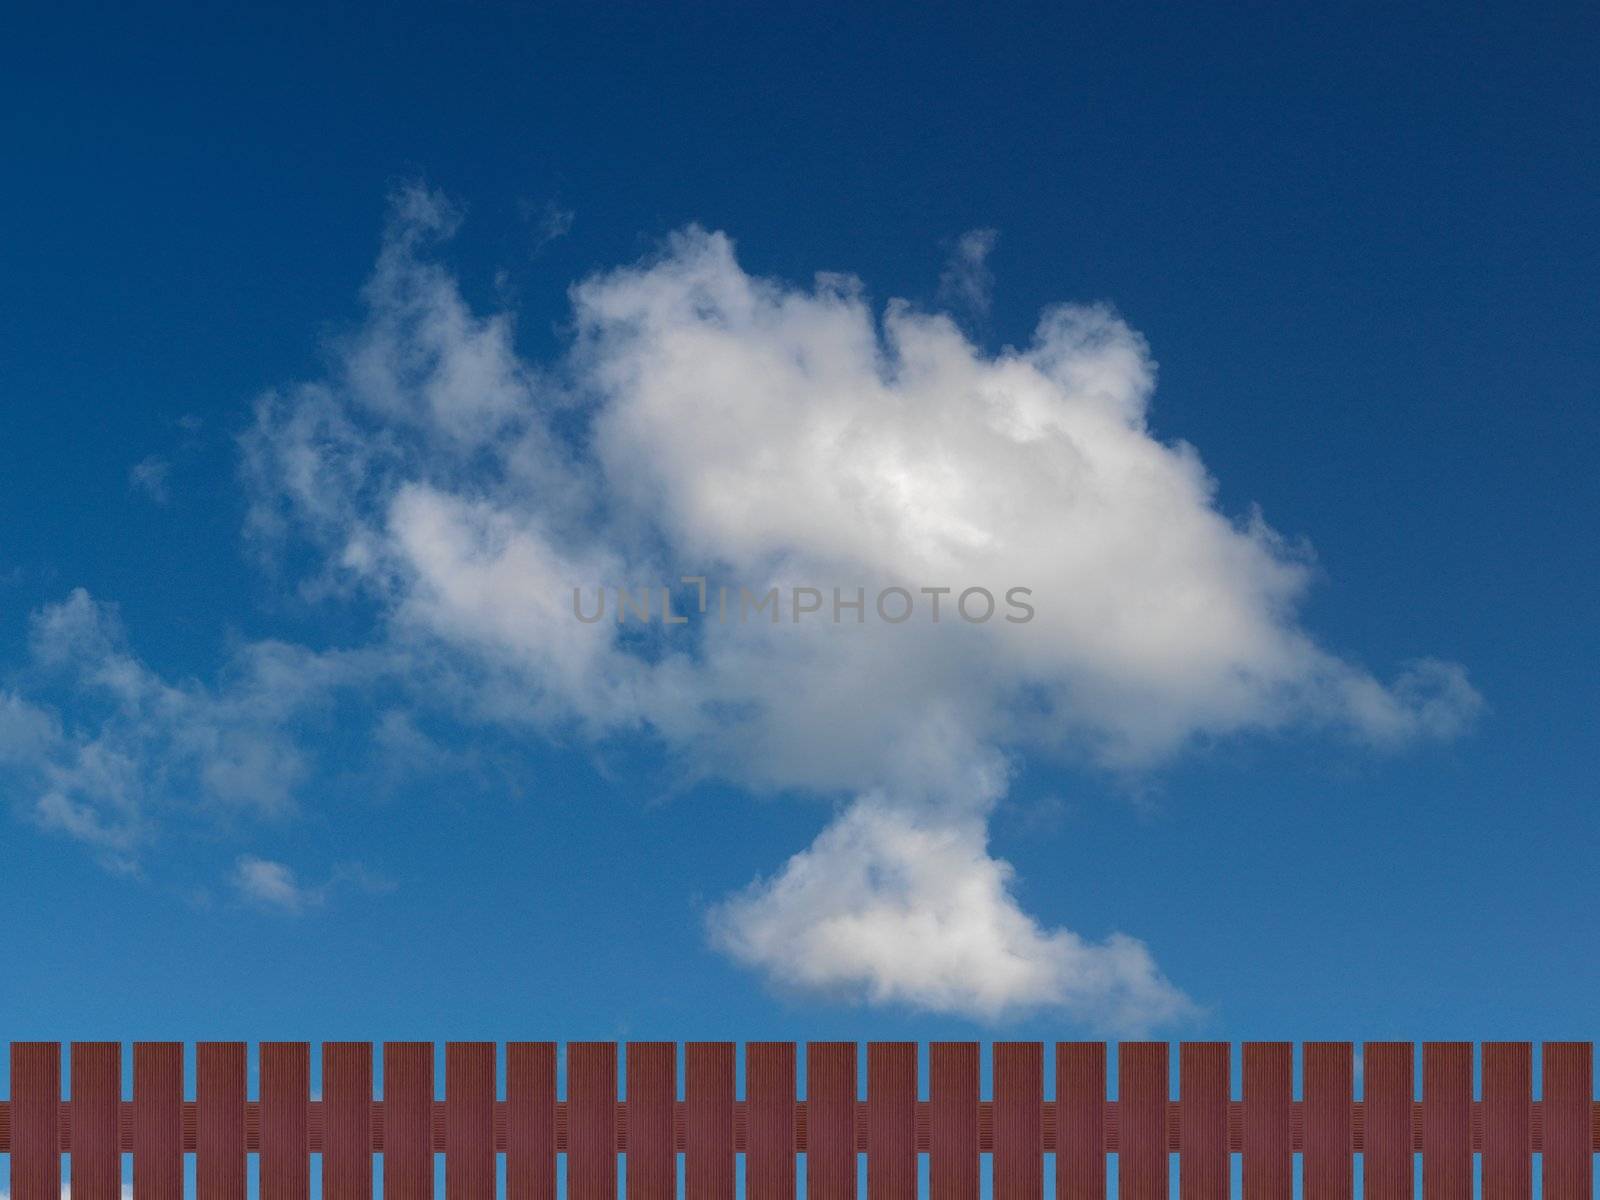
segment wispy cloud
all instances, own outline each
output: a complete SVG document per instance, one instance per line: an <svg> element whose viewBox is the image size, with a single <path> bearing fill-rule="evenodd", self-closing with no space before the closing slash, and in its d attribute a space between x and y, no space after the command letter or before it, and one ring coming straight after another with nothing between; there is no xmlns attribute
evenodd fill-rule
<svg viewBox="0 0 1600 1200"><path fill-rule="evenodd" d="M307 890L299 883L292 868L282 863L244 855L236 864L233 881L238 892L247 899L263 906L295 914L302 912L307 906L320 903L323 897L320 892Z"/></svg>
<svg viewBox="0 0 1600 1200"><path fill-rule="evenodd" d="M114 870L133 871L165 818L238 815L280 820L296 810L296 789L311 765L291 722L324 706L336 689L369 677L375 666L372 655L313 652L298 646L265 641L241 646L219 686L164 678L133 654L115 608L78 589L61 602L38 610L31 622L29 665L14 689L0 689L0 770L12 781L11 794L32 796L25 810L38 825L86 841ZM66 695L71 703L49 704L44 695Z"/></svg>
<svg viewBox="0 0 1600 1200"><path fill-rule="evenodd" d="M358 864L341 864L321 884L311 885L303 883L294 869L285 863L245 854L237 860L231 881L238 895L246 901L260 908L296 916L323 905L338 888L345 886L368 892L384 892L393 890L393 884L373 875Z"/></svg>
<svg viewBox="0 0 1600 1200"><path fill-rule="evenodd" d="M942 302L957 310L981 318L988 316L993 300L994 279L988 260L998 240L998 232L991 228L980 228L965 232L955 242L940 277L939 296Z"/></svg>
<svg viewBox="0 0 1600 1200"><path fill-rule="evenodd" d="M157 504L164 505L171 499L168 484L172 465L165 459L151 454L129 468L129 484L131 488L141 491Z"/></svg>
<svg viewBox="0 0 1600 1200"><path fill-rule="evenodd" d="M569 234L577 217L574 211L561 205L553 200L547 200L541 205L524 202L522 209L524 219L530 223L533 229L533 251L537 253L551 243Z"/></svg>

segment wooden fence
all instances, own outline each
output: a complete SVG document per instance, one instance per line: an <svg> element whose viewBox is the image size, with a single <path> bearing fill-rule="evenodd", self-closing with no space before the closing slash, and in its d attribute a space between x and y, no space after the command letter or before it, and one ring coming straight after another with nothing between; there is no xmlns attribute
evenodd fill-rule
<svg viewBox="0 0 1600 1200"><path fill-rule="evenodd" d="M932 1198L978 1198L986 1154L995 1198L1043 1198L1047 1156L1054 1156L1054 1196L1105 1200L1109 1157L1115 1156L1115 1194L1124 1200L1166 1200L1173 1174L1183 1200L1229 1197L1235 1153L1245 1200L1290 1198L1298 1154L1305 1200L1351 1197L1358 1163L1366 1200L1409 1200L1419 1153L1424 1200L1463 1200L1474 1195L1475 1155L1489 1200L1527 1200L1537 1162L1545 1200L1589 1200L1600 1129L1590 1043L1543 1043L1540 1100L1533 1097L1530 1043L1482 1043L1477 1088L1473 1042L1424 1043L1418 1094L1412 1043L1365 1042L1358 1063L1351 1043L1303 1043L1297 1100L1292 1043L1243 1043L1240 1096L1235 1097L1230 1043L1182 1043L1175 1098L1167 1043L1055 1043L1053 1099L1046 1097L1043 1044L994 1042L987 1090L977 1043L932 1043L924 1088L918 1043L869 1043L862 1096L856 1043L746 1043L742 1100L738 1095L738 1051L733 1043L567 1043L564 1098L558 1095L558 1045L515 1041L500 1050L492 1041L446 1044L443 1098L438 1098L432 1042L381 1045L382 1099L375 1098L372 1043L323 1043L319 1095L313 1099L309 1043L260 1042L255 1100L250 1098L246 1043L198 1043L193 1058L194 1099L186 1099L183 1043L134 1043L131 1100L125 1098L120 1043L17 1042L10 1045L10 1100L0 1102L0 1153L9 1153L11 1200L60 1200L63 1154L69 1159L72 1200L117 1200L124 1154L132 1154L134 1200L180 1200L190 1152L199 1200L245 1200L251 1155L257 1155L260 1200L307 1200L314 1155L321 1155L322 1194L330 1200L370 1200L378 1154L387 1200L432 1200L436 1154L443 1154L447 1200L493 1200L501 1154L508 1200L555 1200L563 1157L568 1198L609 1200L617 1195L620 1154L629 1200L659 1200L677 1194L680 1156L689 1200L734 1200L741 1167L749 1200L792 1200L803 1154L805 1197L835 1200L857 1196L858 1156L865 1155L868 1200L917 1197L921 1155ZM1116 1098L1108 1098L1108 1054L1114 1055Z"/></svg>

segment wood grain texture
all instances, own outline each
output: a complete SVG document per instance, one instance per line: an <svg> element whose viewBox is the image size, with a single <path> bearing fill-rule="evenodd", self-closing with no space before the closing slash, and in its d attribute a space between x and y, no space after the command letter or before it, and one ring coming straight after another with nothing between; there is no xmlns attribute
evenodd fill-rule
<svg viewBox="0 0 1600 1200"><path fill-rule="evenodd" d="M1532 1200L1531 1109L1532 1056L1529 1042L1486 1042L1482 1048L1483 1133L1482 1156L1482 1180L1485 1194L1501 1200Z"/></svg>
<svg viewBox="0 0 1600 1200"><path fill-rule="evenodd" d="M736 1184L734 1117L736 1073L735 1046L730 1042L692 1042L685 1045L685 1179L687 1194L711 1200L734 1200Z"/></svg>
<svg viewBox="0 0 1600 1200"><path fill-rule="evenodd" d="M310 1200L310 1163L308 1117L310 1076L308 1042L262 1042L260 1046L260 1200Z"/></svg>
<svg viewBox="0 0 1600 1200"><path fill-rule="evenodd" d="M1303 1186L1305 1200L1351 1200L1354 1184L1352 1103L1353 1099L1353 1044L1346 1042L1310 1042L1303 1044ZM1368 1131L1370 1139L1371 1121L1369 1108ZM1363 1183L1371 1179L1370 1169Z"/></svg>
<svg viewBox="0 0 1600 1200"><path fill-rule="evenodd" d="M383 1200L432 1200L434 1189L434 1151L432 1141L432 1113L435 1094L434 1045L427 1042L385 1042L382 1053L383 1083Z"/></svg>
<svg viewBox="0 0 1600 1200"><path fill-rule="evenodd" d="M1423 1048L1423 1192L1427 1200L1473 1200L1473 1159L1471 1137L1473 1093L1473 1045L1466 1042L1427 1042Z"/></svg>
<svg viewBox="0 0 1600 1200"><path fill-rule="evenodd" d="M616 1121L617 1103L617 1046L610 1042L574 1042L567 1046L568 1200L615 1200L617 1189Z"/></svg>
<svg viewBox="0 0 1600 1200"><path fill-rule="evenodd" d="M1228 1107L1231 1096L1231 1044L1215 1042L1184 1042L1180 1047L1180 1081L1181 1127L1179 1180L1181 1200L1229 1200L1230 1184L1228 1134Z"/></svg>
<svg viewBox="0 0 1600 1200"><path fill-rule="evenodd" d="M746 1196L769 1197L773 1200L795 1200L797 1189L796 1154L796 1046L786 1042L755 1042L746 1045L747 1132L746 1137Z"/></svg>
<svg viewBox="0 0 1600 1200"><path fill-rule="evenodd" d="M1166 1111L1169 1093L1169 1060L1167 1043L1123 1042L1118 1044L1118 1200L1169 1200L1168 1146L1166 1130Z"/></svg>
<svg viewBox="0 0 1600 1200"><path fill-rule="evenodd" d="M1293 1075L1293 1045L1288 1042L1247 1042L1242 1045L1242 1157L1241 1176L1243 1200L1292 1200L1294 1177L1292 1131Z"/></svg>
<svg viewBox="0 0 1600 1200"><path fill-rule="evenodd" d="M627 1043L627 1102L618 1105L618 1043L570 1044L566 1103L557 1103L558 1045L547 1042L506 1044L506 1101L497 1101L497 1044L447 1043L443 1099L435 1096L433 1043L384 1043L381 1101L375 1100L372 1043L324 1043L321 1095L312 1100L309 1044L270 1041L259 1046L260 1101L248 1101L249 1045L235 1041L195 1044L195 1100L185 1104L182 1043L135 1042L132 1102L122 1101L122 1044L72 1042L69 1085L63 1089L59 1042L10 1043L11 1096L0 1100L0 1152L10 1156L10 1200L58 1200L64 1162L77 1200L120 1200L123 1153L133 1154L134 1200L182 1200L185 1154L192 1151L198 1200L248 1200L251 1152L259 1152L260 1200L310 1200L317 1152L323 1194L343 1200L374 1200L374 1156L381 1153L386 1198L433 1200L435 1154L441 1153L450 1200L495 1200L498 1152L504 1149L507 1200L555 1200L562 1153L573 1200L616 1200L620 1150L632 1200L675 1197L681 1151L688 1194L696 1199L854 1200L863 1152L869 1200L906 1200L918 1194L920 1153L927 1153L928 1194L938 1200L1043 1200L1046 1154L1055 1153L1055 1197L1103 1200L1109 1154L1117 1154L1119 1198L1168 1200L1171 1153L1180 1157L1175 1193L1185 1200L1217 1200L1230 1194L1232 1153L1240 1153L1243 1200L1293 1200L1296 1150L1301 1151L1304 1200L1351 1200L1356 1169L1371 1200L1412 1200L1418 1171L1426 1200L1471 1200L1478 1182L1493 1200L1590 1200L1600 1112L1594 1101L1592 1043L1543 1044L1541 1099L1534 1100L1531 1043L1483 1042L1481 1100L1474 1102L1474 1043L1424 1042L1418 1092L1413 1043L1364 1042L1360 1091L1352 1043L1303 1044L1303 1102L1293 1101L1293 1043L1243 1043L1240 1101L1233 1101L1229 1043L1181 1042L1177 1099L1171 1098L1167 1043L1119 1043L1116 1102L1106 1100L1107 1043L1057 1042L1055 1101L1044 1100L1043 1045L1026 1041L994 1044L993 1101L983 1102L979 1043L930 1043L928 1100L919 1100L919 1044L881 1041L868 1045L865 1096L858 1096L856 1043L807 1043L803 1100L797 1099L797 1044L765 1041L745 1045L746 1100L736 1100L737 1044L690 1043L681 1057L672 1042ZM992 1190L984 1191L983 1153L992 1151ZM798 1154L805 1153L807 1188L799 1188Z"/></svg>
<svg viewBox="0 0 1600 1200"><path fill-rule="evenodd" d="M626 1194L629 1200L674 1200L677 1183L673 1112L677 1094L677 1046L671 1042L629 1042L625 1049L627 1129L626 1140Z"/></svg>
<svg viewBox="0 0 1600 1200"><path fill-rule="evenodd" d="M931 1200L978 1200L980 1193L979 1109L980 1087L980 1046L974 1042L940 1042L930 1045L930 1122L929 1171Z"/></svg>
<svg viewBox="0 0 1600 1200"><path fill-rule="evenodd" d="M1414 1103L1414 1056L1412 1043L1366 1042L1363 1048L1364 1112L1363 1185L1365 1200L1412 1200L1414 1185L1413 1107Z"/></svg>
<svg viewBox="0 0 1600 1200"><path fill-rule="evenodd" d="M197 1200L246 1200L248 1189L248 1162L246 1112L248 1088L248 1045L243 1042L203 1042L196 1046L196 1176Z"/></svg>
<svg viewBox="0 0 1600 1200"><path fill-rule="evenodd" d="M496 1154L494 1140L494 1110L497 1087L496 1046L494 1042L451 1042L446 1044L446 1092L445 1107L446 1193L448 1200L497 1200Z"/></svg>
<svg viewBox="0 0 1600 1200"><path fill-rule="evenodd" d="M857 1048L853 1042L829 1042L807 1044L807 1165L807 1200L857 1200L855 1117L857 1090Z"/></svg>
<svg viewBox="0 0 1600 1200"><path fill-rule="evenodd" d="M122 1183L119 1117L122 1092L121 1044L113 1042L73 1042L70 1051L70 1084L72 1111L70 1162L71 1195L78 1200L120 1200Z"/></svg>
<svg viewBox="0 0 1600 1200"><path fill-rule="evenodd" d="M1591 1117L1594 1091L1592 1045L1586 1042L1545 1042L1542 1047L1542 1086L1543 1146L1541 1158L1541 1181L1543 1200L1592 1200L1593 1192Z"/></svg>
<svg viewBox="0 0 1600 1200"><path fill-rule="evenodd" d="M917 1043L908 1042L873 1042L868 1045L868 1200L916 1200L918 1183L915 1126L918 1086Z"/></svg>
<svg viewBox="0 0 1600 1200"><path fill-rule="evenodd" d="M133 1153L133 1200L183 1200L183 1147L182 1143L183 1045L176 1042L136 1042L134 1046Z"/></svg>
<svg viewBox="0 0 1600 1200"><path fill-rule="evenodd" d="M329 1042L322 1046L322 1077L323 1145L322 1183L324 1196L352 1200L372 1200L373 1186L372 1106L373 1096L373 1048L370 1042Z"/></svg>
<svg viewBox="0 0 1600 1200"><path fill-rule="evenodd" d="M1043 1190L1043 1047L1037 1042L996 1042L993 1048L994 1102L993 1135L993 1181L995 1200L1042 1200Z"/></svg>
<svg viewBox="0 0 1600 1200"><path fill-rule="evenodd" d="M557 1200L557 1132L556 1045L552 1042L510 1042L506 1048L507 1093L506 1172L508 1200Z"/></svg>
<svg viewBox="0 0 1600 1200"><path fill-rule="evenodd" d="M10 1122L11 1144L11 1200L61 1200L61 1164L59 1119L61 1100L61 1044L54 1042L11 1042L9 1050L11 1089Z"/></svg>
<svg viewBox="0 0 1600 1200"><path fill-rule="evenodd" d="M1103 1042L1065 1042L1057 1044L1056 1094L1057 1098L1057 1158L1056 1191L1058 1200L1105 1200L1107 1188L1106 1145L1107 1048Z"/></svg>

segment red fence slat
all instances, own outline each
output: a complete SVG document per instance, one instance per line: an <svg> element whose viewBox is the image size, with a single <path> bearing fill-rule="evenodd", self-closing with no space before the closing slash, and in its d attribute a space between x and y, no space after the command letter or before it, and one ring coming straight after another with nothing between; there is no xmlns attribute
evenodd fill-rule
<svg viewBox="0 0 1600 1200"><path fill-rule="evenodd" d="M1180 1047L1180 1097L1181 1101L1180 1194L1183 1200L1229 1200L1230 1174L1228 1131L1228 1107L1231 1096L1231 1046L1227 1043L1183 1043Z"/></svg>
<svg viewBox="0 0 1600 1200"><path fill-rule="evenodd" d="M1363 1200L1411 1200L1413 1195L1414 1161L1412 1114L1414 1099L1414 1050L1410 1043L1366 1042L1363 1049L1364 1136L1363 1145Z"/></svg>
<svg viewBox="0 0 1600 1200"><path fill-rule="evenodd" d="M445 1102L446 1188L447 1200L496 1200L497 1185L494 1134L494 1108L496 1096L496 1045L492 1042L451 1042L446 1044L446 1098Z"/></svg>
<svg viewBox="0 0 1600 1200"><path fill-rule="evenodd" d="M384 1200L432 1200L434 1188L434 1153L432 1145L432 1111L435 1094L433 1043L424 1042L384 1042L382 1054L383 1153L382 1170Z"/></svg>
<svg viewBox="0 0 1600 1200"><path fill-rule="evenodd" d="M507 1044L507 1114L506 1159L507 1200L556 1200L556 1046L550 1042L513 1042Z"/></svg>
<svg viewBox="0 0 1600 1200"><path fill-rule="evenodd" d="M793 1042L747 1043L746 1054L747 1129L746 1134L746 1191L748 1196L769 1197L773 1200L796 1200L795 1116L796 1112L796 1048Z"/></svg>
<svg viewBox="0 0 1600 1200"><path fill-rule="evenodd" d="M1591 1112L1594 1092L1592 1045L1586 1042L1545 1042L1542 1047L1542 1106L1543 1110L1542 1193L1544 1200L1593 1200Z"/></svg>
<svg viewBox="0 0 1600 1200"><path fill-rule="evenodd" d="M873 1042L868 1045L868 1200L917 1200L917 1161L915 1125L918 1084L917 1043L908 1042Z"/></svg>
<svg viewBox="0 0 1600 1200"><path fill-rule="evenodd" d="M309 1200L310 1174L308 1119L309 1089L309 1043L300 1042L264 1042L259 1045L260 1067L260 1200Z"/></svg>
<svg viewBox="0 0 1600 1200"><path fill-rule="evenodd" d="M732 1042L692 1042L685 1045L685 1180L687 1194L707 1200L734 1200L736 1180L734 1117L736 1073L735 1047Z"/></svg>
<svg viewBox="0 0 1600 1200"><path fill-rule="evenodd" d="M1473 1094L1473 1048L1470 1042L1427 1042L1423 1049L1423 1192L1427 1200L1472 1200L1473 1176L1471 1121Z"/></svg>
<svg viewBox="0 0 1600 1200"><path fill-rule="evenodd" d="M136 1042L134 1046L133 1154L133 1200L183 1200L182 1102L183 1098L183 1044L172 1042Z"/></svg>
<svg viewBox="0 0 1600 1200"><path fill-rule="evenodd" d="M857 1091L857 1052L855 1043L828 1042L807 1044L807 1147L806 1154L807 1200L855 1200L857 1193L855 1110Z"/></svg>
<svg viewBox="0 0 1600 1200"><path fill-rule="evenodd" d="M196 1046L196 1172L197 1200L245 1200L248 1193L248 1163L246 1119L248 1084L248 1048L244 1042L202 1042Z"/></svg>
<svg viewBox="0 0 1600 1200"><path fill-rule="evenodd" d="M70 1051L70 1083L72 1114L70 1167L71 1195L78 1200L119 1200L121 1193L121 1164L119 1118L121 1095L121 1044L113 1042L73 1042Z"/></svg>
<svg viewBox="0 0 1600 1200"><path fill-rule="evenodd" d="M1293 1097L1293 1046L1287 1042L1246 1042L1242 1048L1242 1200L1291 1200L1293 1189L1292 1101Z"/></svg>
<svg viewBox="0 0 1600 1200"><path fill-rule="evenodd" d="M616 1140L617 1076L616 1045L610 1042L573 1042L567 1046L567 1102L568 1200L615 1200L617 1180Z"/></svg>
<svg viewBox="0 0 1600 1200"><path fill-rule="evenodd" d="M1485 1194L1500 1200L1531 1200L1531 1047L1528 1043L1490 1042L1482 1046L1483 1141L1482 1150L1482 1177Z"/></svg>
<svg viewBox="0 0 1600 1200"><path fill-rule="evenodd" d="M673 1200L676 1192L676 1156L673 1115L677 1091L676 1043L669 1042L628 1042L625 1051L625 1069L627 1120L626 1155L626 1193L629 1200Z"/></svg>
<svg viewBox="0 0 1600 1200"><path fill-rule="evenodd" d="M999 1042L993 1046L994 1106L993 1149L993 1189L997 1200L1041 1200L1043 1193L1043 1150L1042 1127L1043 1072L1041 1043Z"/></svg>
<svg viewBox="0 0 1600 1200"><path fill-rule="evenodd" d="M1123 1042L1118 1044L1118 1200L1167 1200L1169 1193L1168 1148L1166 1129L1166 1110L1169 1092L1169 1063L1167 1043Z"/></svg>
<svg viewBox="0 0 1600 1200"><path fill-rule="evenodd" d="M371 1042L329 1042L322 1045L322 1072L323 1146L322 1185L323 1195L341 1200L372 1200L373 1186L372 1111L373 1090L373 1054Z"/></svg>
<svg viewBox="0 0 1600 1200"><path fill-rule="evenodd" d="M930 1116L929 1171L931 1200L979 1200L981 1179L979 1141L980 1049L977 1043L938 1042L930 1045Z"/></svg>
<svg viewBox="0 0 1600 1200"><path fill-rule="evenodd" d="M14 1200L61 1200L61 1165L58 1124L61 1099L61 1068L60 1043L51 1042L14 1042L10 1043L11 1101L11 1194Z"/></svg>
<svg viewBox="0 0 1600 1200"><path fill-rule="evenodd" d="M1353 1046L1347 1042L1306 1042L1302 1046L1303 1084L1303 1152L1302 1167L1304 1200L1350 1200L1354 1187L1352 1099L1353 1095ZM1368 1120L1368 1146L1372 1145L1370 1108ZM1366 1167L1364 1182L1372 1179L1370 1167Z"/></svg>
<svg viewBox="0 0 1600 1200"><path fill-rule="evenodd" d="M1057 1098L1057 1200L1106 1200L1105 1124L1107 1057L1104 1042L1066 1042L1057 1044L1056 1094Z"/></svg>

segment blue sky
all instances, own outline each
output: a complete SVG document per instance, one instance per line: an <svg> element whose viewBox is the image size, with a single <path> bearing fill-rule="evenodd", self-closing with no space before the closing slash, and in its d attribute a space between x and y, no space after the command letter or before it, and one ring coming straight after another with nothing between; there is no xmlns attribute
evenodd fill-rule
<svg viewBox="0 0 1600 1200"><path fill-rule="evenodd" d="M1205 1038L1588 1037L1593 996L1597 558L1595 15L1578 7L1232 13L1129 6L1091 11L552 11L484 3L431 10L35 12L0 53L8 161L0 323L0 904L12 915L0 999L10 1037L1057 1038L1118 1031ZM964 583L1032 585L1042 616L1028 626L870 628L850 651L785 624L716 654L712 627L590 638L564 612L570 584L640 583L702 570L734 584ZM925 937L938 970L863 968L857 939ZM796 950L796 931L859 900L872 926ZM1041 312L1091 306L1036 341ZM977 918L939 884L947 875L972 886ZM505 548L554 557L519 575Z"/></svg>

